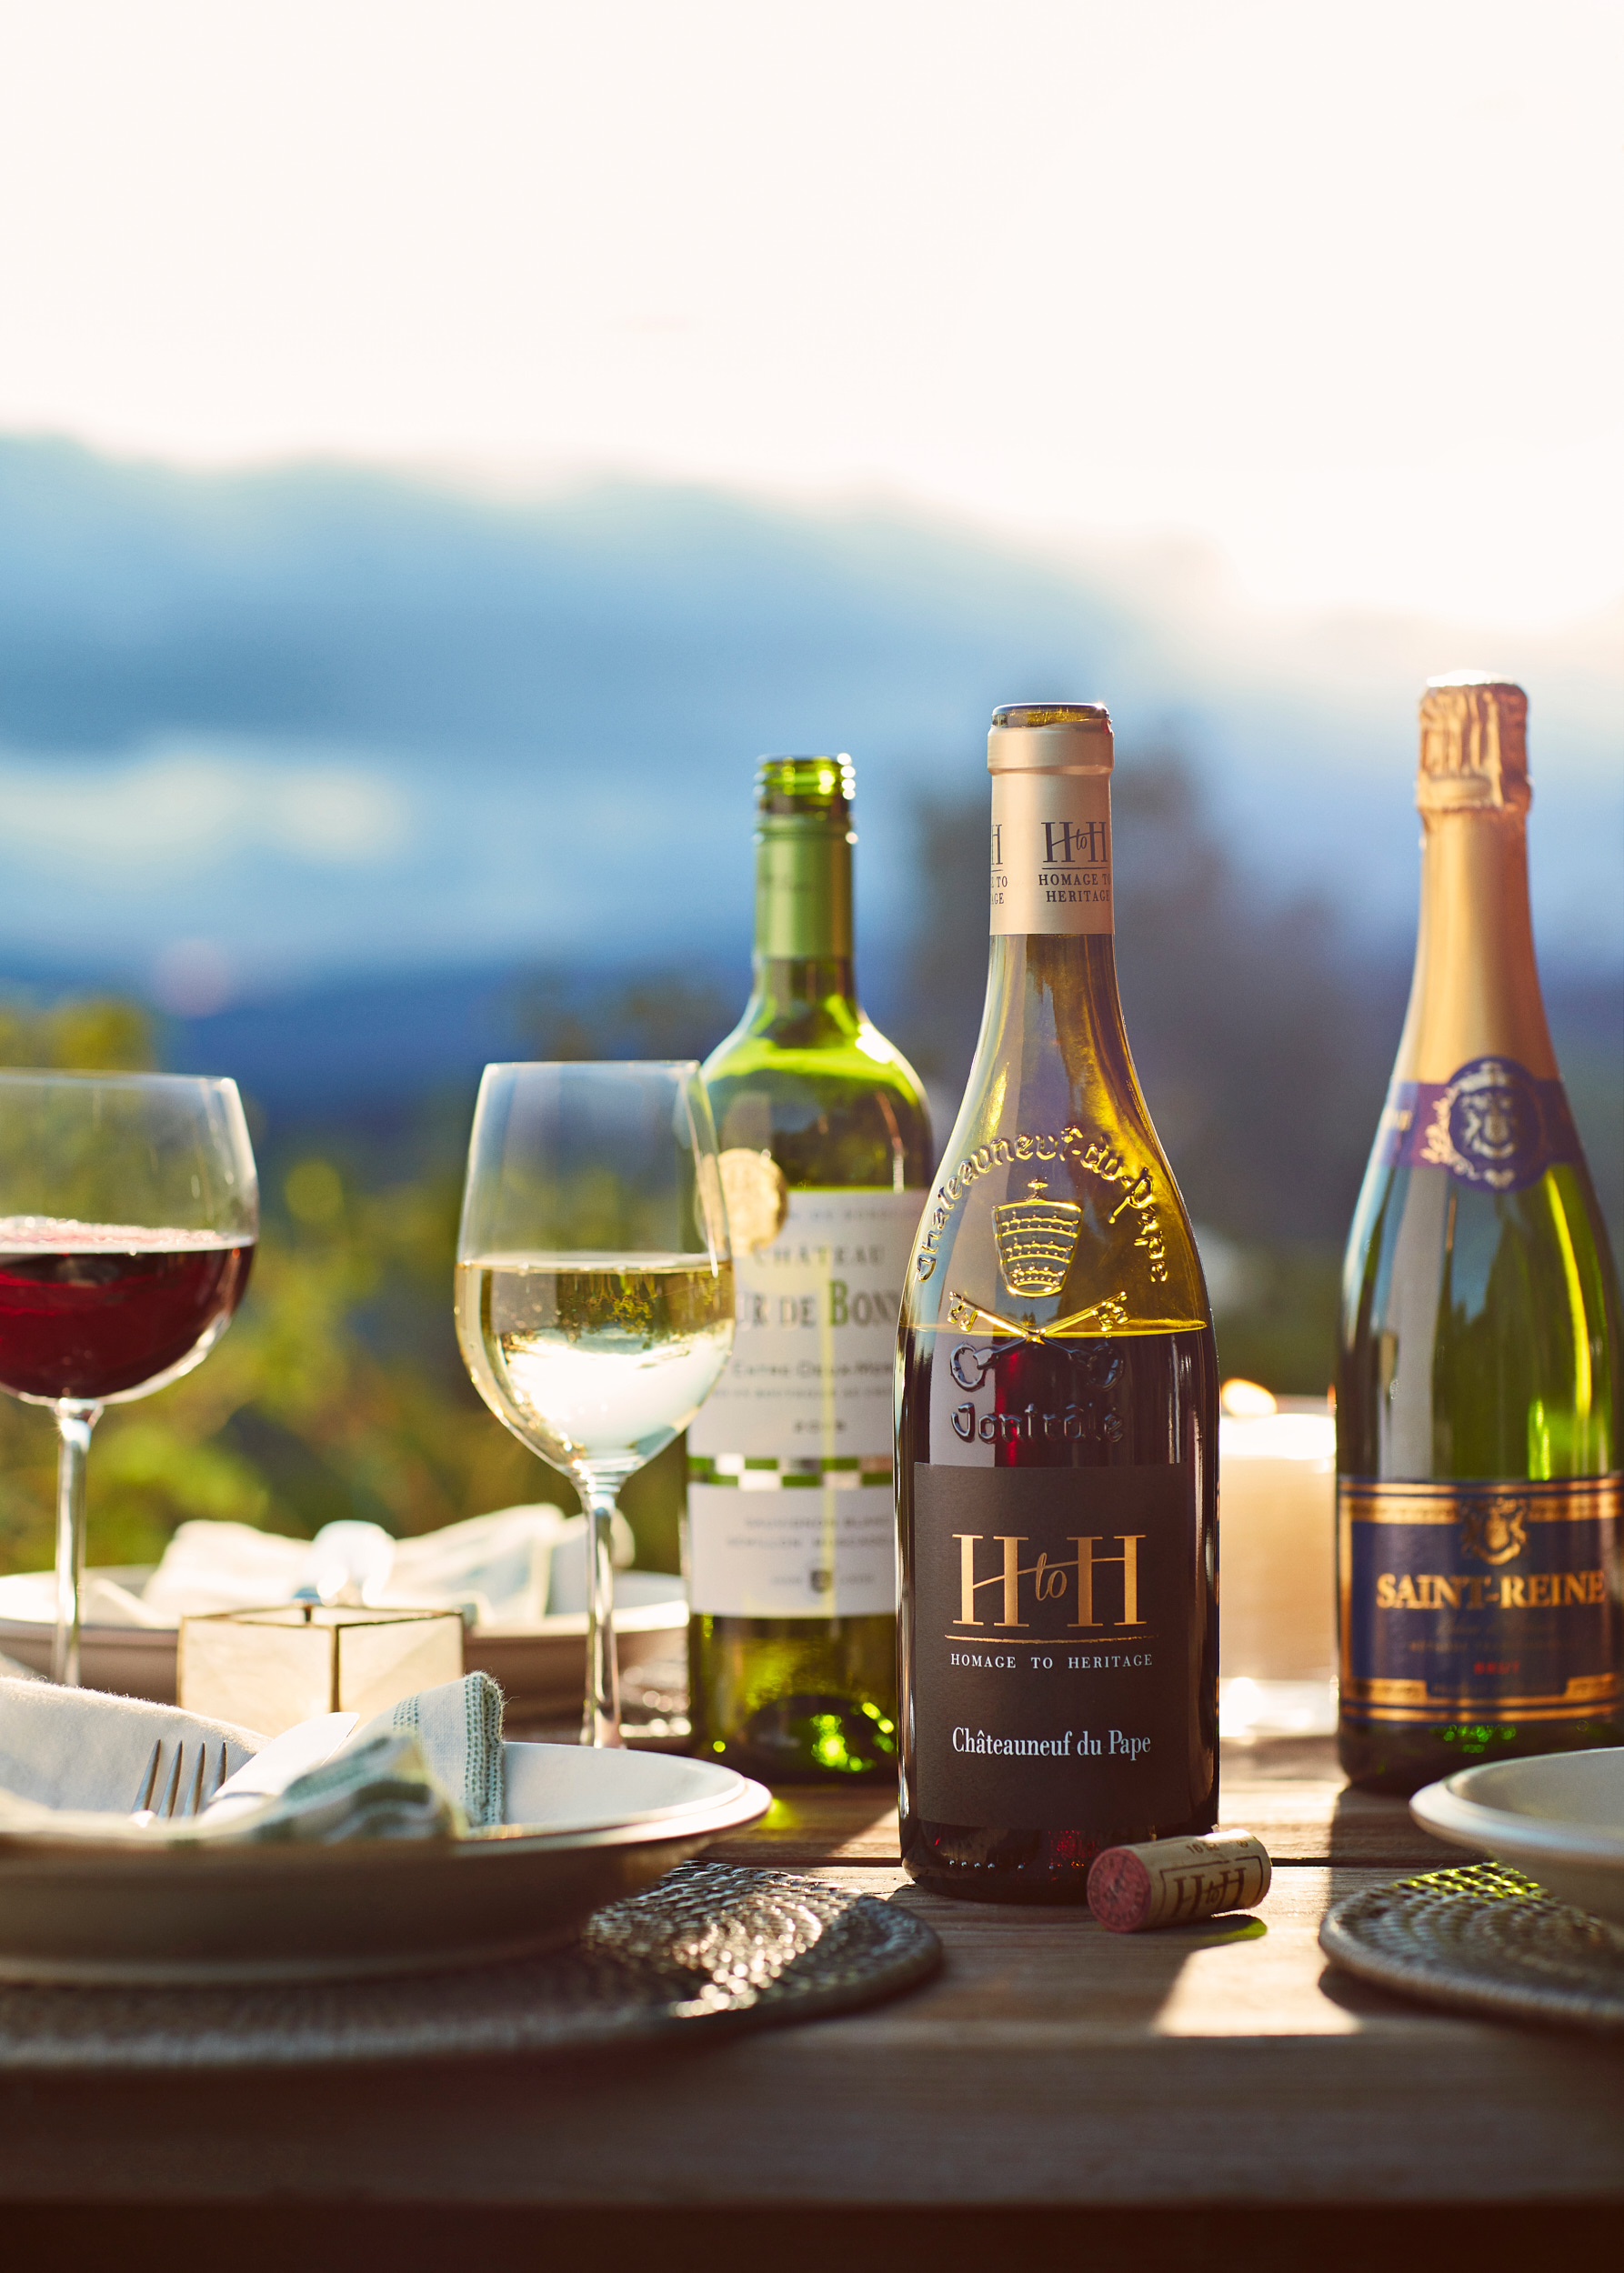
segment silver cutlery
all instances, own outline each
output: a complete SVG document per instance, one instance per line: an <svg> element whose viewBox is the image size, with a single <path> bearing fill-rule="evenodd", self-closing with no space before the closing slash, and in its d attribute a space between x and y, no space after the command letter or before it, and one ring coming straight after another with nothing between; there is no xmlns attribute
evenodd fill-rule
<svg viewBox="0 0 1624 2273"><path fill-rule="evenodd" d="M208 1740L199 1739L193 1757L184 1738L175 1740L172 1762L165 1763L164 1739L156 1739L143 1773L132 1812L135 1816L166 1819L201 1813L227 1775L227 1746L221 1741L216 1760L210 1765Z"/></svg>

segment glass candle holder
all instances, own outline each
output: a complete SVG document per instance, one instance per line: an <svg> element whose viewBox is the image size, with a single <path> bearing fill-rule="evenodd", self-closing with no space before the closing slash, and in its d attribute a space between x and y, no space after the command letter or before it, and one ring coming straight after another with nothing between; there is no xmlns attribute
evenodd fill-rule
<svg viewBox="0 0 1624 2273"><path fill-rule="evenodd" d="M387 1609L299 1602L260 1608L188 1616L180 1622L177 1661L177 1701L185 1709L232 1721L269 1737L305 1719L336 1711L355 1711L364 1719L423 1689L463 1677L463 1617L457 1609Z"/></svg>
<svg viewBox="0 0 1624 2273"><path fill-rule="evenodd" d="M1335 1420L1326 1400L1257 1397L1260 1409L1246 1409L1230 1392L1251 1386L1230 1384L1220 1425L1219 1527L1221 1585L1219 1705L1221 1734L1233 1740L1265 1736L1328 1734L1336 1726L1335 1539Z"/></svg>

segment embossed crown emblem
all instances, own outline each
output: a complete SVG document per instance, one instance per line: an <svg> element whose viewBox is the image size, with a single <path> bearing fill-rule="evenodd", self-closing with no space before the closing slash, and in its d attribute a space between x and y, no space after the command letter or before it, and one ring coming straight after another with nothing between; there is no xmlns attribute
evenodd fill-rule
<svg viewBox="0 0 1624 2273"><path fill-rule="evenodd" d="M1462 1515L1462 1551L1491 1566L1499 1566L1516 1558L1526 1546L1527 1504L1514 1497L1496 1497L1479 1509L1466 1508Z"/></svg>
<svg viewBox="0 0 1624 2273"><path fill-rule="evenodd" d="M1048 1297L1060 1292L1079 1237L1084 1211L1077 1203L1041 1198L1048 1187L1045 1181L1032 1180L1028 1199L1003 1204L992 1210L1001 1274L1013 1294Z"/></svg>

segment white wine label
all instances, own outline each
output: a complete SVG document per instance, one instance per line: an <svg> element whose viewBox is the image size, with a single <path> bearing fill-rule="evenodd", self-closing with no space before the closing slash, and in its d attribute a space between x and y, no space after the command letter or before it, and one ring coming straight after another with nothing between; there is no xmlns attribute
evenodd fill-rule
<svg viewBox="0 0 1624 2273"><path fill-rule="evenodd" d="M896 1606L896 1544L892 1490L893 1384L897 1325L907 1258L926 1196L922 1191L840 1190L792 1191L784 1225L768 1245L735 1257L737 1327L729 1367L690 1428L687 1564L690 1606L699 1614L808 1618L892 1613Z"/></svg>
<svg viewBox="0 0 1624 2273"><path fill-rule="evenodd" d="M1624 1527L1624 1478L1615 1475L1570 1479L1487 1482L1386 1482L1342 1477L1338 1481L1341 1692L1344 1717L1394 1725L1433 1724L1459 1716L1514 1717L1522 1721L1575 1721L1606 1716L1624 1702L1624 1611L1620 1606Z"/></svg>
<svg viewBox="0 0 1624 2273"><path fill-rule="evenodd" d="M939 1824L1050 1830L1090 1825L1155 1829L1187 1822L1193 1810L1191 1542L1197 1530L1194 1472L1183 1466L990 1469L915 1464L910 1696L905 1709L913 1723L919 1814Z"/></svg>
<svg viewBox="0 0 1624 2273"><path fill-rule="evenodd" d="M990 933L1054 935L1108 934L1114 931L1108 775L1068 772L1008 771L992 775Z"/></svg>

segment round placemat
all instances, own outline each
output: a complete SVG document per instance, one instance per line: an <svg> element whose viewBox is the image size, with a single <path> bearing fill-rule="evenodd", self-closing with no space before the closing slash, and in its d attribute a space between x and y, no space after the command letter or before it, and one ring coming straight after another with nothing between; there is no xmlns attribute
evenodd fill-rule
<svg viewBox="0 0 1624 2273"><path fill-rule="evenodd" d="M1333 1907L1320 1927L1319 1944L1331 1961L1382 1987L1462 2010L1607 2033L1624 2031L1624 1929L1551 1898L1533 1881L1498 1864L1484 1864L1429 1873L1352 1896Z"/></svg>
<svg viewBox="0 0 1624 2273"><path fill-rule="evenodd" d="M572 1948L527 1958L399 1979L284 1985L139 1987L0 1985L0 2072L77 2070L168 2072L563 2052L821 2017L885 1999L929 1978L941 1964L941 1946L931 1928L906 1908L791 1873L697 1863L677 1867L643 1894L597 1912Z"/></svg>

